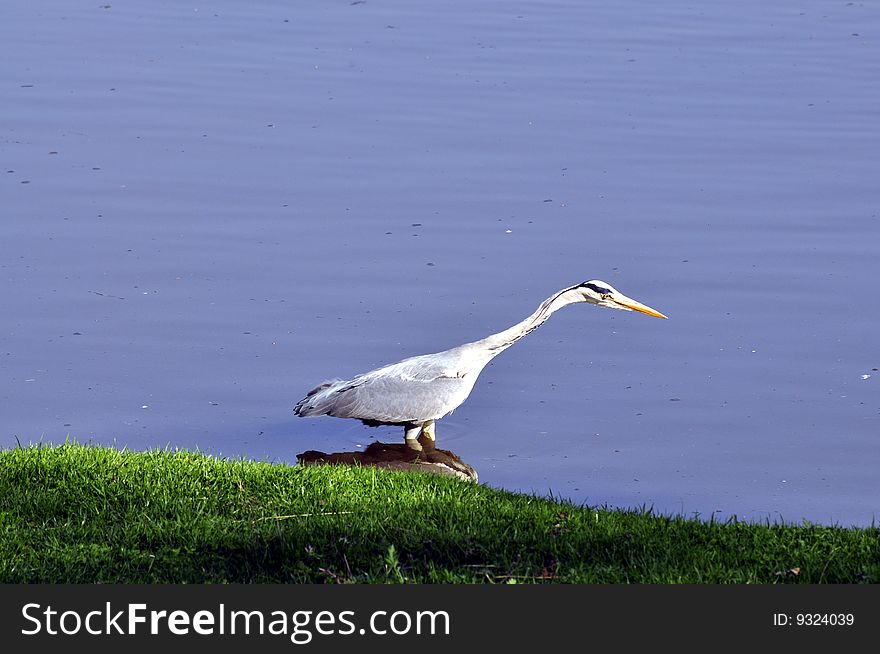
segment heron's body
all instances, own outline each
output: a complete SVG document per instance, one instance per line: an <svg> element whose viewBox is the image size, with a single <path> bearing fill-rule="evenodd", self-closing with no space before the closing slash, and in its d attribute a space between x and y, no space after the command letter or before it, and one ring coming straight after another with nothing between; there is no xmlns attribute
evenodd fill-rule
<svg viewBox="0 0 880 654"><path fill-rule="evenodd" d="M532 315L508 329L478 341L467 343L439 353L416 356L359 375L350 380L335 380L326 382L311 390L293 409L298 416L330 416L358 419L370 425L390 424L404 426L406 442L418 450L417 437L422 433L434 439L434 421L450 413L467 399L481 371L496 356L542 324L553 312L571 303L584 302L615 308L638 311L665 318L662 314L623 295L604 282L594 280L559 291L545 300Z"/></svg>

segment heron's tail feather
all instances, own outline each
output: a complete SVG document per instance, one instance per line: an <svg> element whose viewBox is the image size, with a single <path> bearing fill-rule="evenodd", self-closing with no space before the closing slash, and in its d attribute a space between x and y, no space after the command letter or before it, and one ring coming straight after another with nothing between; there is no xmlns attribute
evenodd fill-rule
<svg viewBox="0 0 880 654"><path fill-rule="evenodd" d="M293 410L295 415L303 417L327 415L333 404L332 399L332 395L335 389L341 385L348 383L342 380L334 379L322 383L309 391L306 396L296 404Z"/></svg>

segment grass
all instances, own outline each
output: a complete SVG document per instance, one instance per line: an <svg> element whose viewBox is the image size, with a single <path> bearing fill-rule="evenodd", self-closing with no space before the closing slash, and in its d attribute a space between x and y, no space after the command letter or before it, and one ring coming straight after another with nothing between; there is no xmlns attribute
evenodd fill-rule
<svg viewBox="0 0 880 654"><path fill-rule="evenodd" d="M67 444L55 447L29 447L0 451L0 582L119 583L331 582L384 583L420 582L511 583L852 583L880 581L880 528L848 529L830 526L706 522L639 511L611 511L505 492L440 476L338 466L290 466L217 458L187 451L136 452Z"/></svg>

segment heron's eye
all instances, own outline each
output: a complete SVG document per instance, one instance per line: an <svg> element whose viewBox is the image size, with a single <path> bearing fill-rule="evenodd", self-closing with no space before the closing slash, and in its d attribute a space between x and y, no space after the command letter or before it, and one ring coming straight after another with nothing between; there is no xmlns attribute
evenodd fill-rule
<svg viewBox="0 0 880 654"><path fill-rule="evenodd" d="M609 293L604 293L600 296L603 300L607 300L611 299L611 294Z"/></svg>

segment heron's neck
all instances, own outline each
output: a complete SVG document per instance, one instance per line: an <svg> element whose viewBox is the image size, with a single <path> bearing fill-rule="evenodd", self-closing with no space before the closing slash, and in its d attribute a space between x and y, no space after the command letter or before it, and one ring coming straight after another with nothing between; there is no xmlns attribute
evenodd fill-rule
<svg viewBox="0 0 880 654"><path fill-rule="evenodd" d="M542 324L556 311L567 305L583 300L583 296L577 291L575 286L560 291L548 298L529 316L522 321L501 332L489 336L476 343L489 354L491 358L503 351L534 330Z"/></svg>

